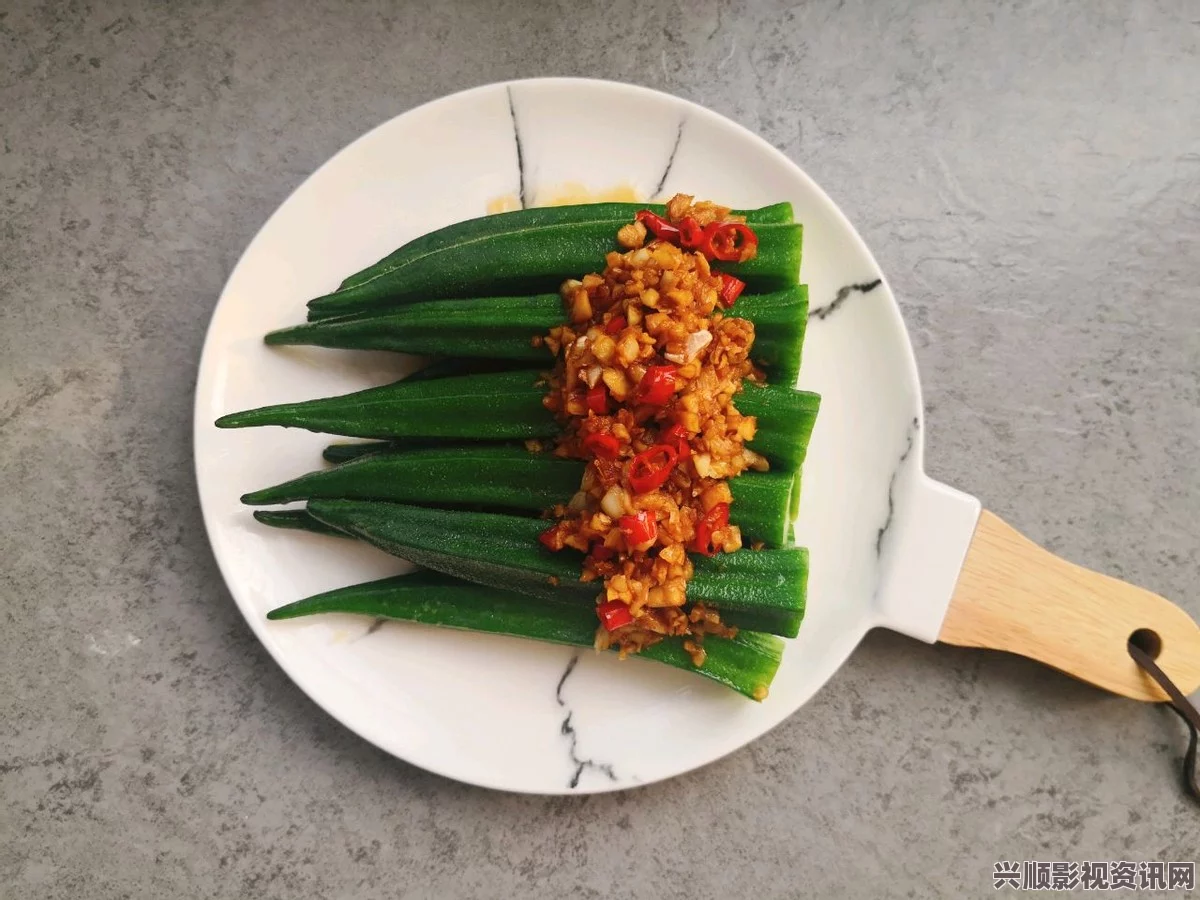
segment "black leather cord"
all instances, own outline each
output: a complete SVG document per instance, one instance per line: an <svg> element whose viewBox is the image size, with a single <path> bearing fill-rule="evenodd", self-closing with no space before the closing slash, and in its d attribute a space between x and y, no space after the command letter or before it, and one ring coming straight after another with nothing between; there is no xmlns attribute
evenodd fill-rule
<svg viewBox="0 0 1200 900"><path fill-rule="evenodd" d="M1181 718L1190 731L1190 741L1183 763L1183 783L1185 791L1195 800L1200 801L1200 786L1197 769L1197 749L1200 738L1200 712L1182 693L1157 664L1152 657L1131 640L1128 644L1128 651L1136 663L1157 682L1170 699L1168 704Z"/></svg>

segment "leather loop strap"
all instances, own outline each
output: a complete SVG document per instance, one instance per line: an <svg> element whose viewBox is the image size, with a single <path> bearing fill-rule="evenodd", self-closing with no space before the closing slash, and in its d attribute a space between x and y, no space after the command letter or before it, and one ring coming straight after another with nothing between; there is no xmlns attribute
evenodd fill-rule
<svg viewBox="0 0 1200 900"><path fill-rule="evenodd" d="M1196 800L1200 802L1200 786L1197 769L1197 747L1200 740L1200 712L1168 677L1147 652L1130 640L1128 644L1128 652L1139 667L1152 677L1169 697L1169 705L1181 718L1190 731L1190 741L1183 763L1183 782L1185 791Z"/></svg>

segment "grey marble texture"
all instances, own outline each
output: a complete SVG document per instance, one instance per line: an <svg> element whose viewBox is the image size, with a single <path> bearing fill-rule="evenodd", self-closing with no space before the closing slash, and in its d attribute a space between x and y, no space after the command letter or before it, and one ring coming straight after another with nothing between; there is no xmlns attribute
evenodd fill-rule
<svg viewBox="0 0 1200 900"><path fill-rule="evenodd" d="M413 105L477 83L532 75L585 75L640 82L705 104L761 133L814 175L859 227L897 291L912 333L926 390L928 467L1060 554L1160 591L1200 615L1195 554L1200 527L1200 7L1195 2L1008 2L626 3L444 2L434 3L0 2L0 635L0 898L789 897L987 897L995 859L1194 859L1200 842L1200 807L1182 798L1176 779L1184 732L1168 712L1111 697L1017 658L920 644L877 632L812 703L758 743L696 774L622 795L551 799L496 794L448 782L396 761L345 731L298 692L255 641L223 587L201 527L190 458L191 395L205 324L231 266L266 217L307 174L354 136Z"/></svg>

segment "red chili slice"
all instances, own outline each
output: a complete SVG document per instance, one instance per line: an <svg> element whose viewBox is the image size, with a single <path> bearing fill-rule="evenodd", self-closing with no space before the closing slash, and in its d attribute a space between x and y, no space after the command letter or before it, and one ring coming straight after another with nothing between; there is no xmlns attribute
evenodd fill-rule
<svg viewBox="0 0 1200 900"><path fill-rule="evenodd" d="M634 620L628 606L619 600L612 600L596 606L597 615L604 628L610 632L629 624Z"/></svg>
<svg viewBox="0 0 1200 900"><path fill-rule="evenodd" d="M728 503L717 503L701 519L697 524L694 539L689 549L707 556L712 556L716 553L712 546L712 538L714 532L727 526L729 521L730 507Z"/></svg>
<svg viewBox="0 0 1200 900"><path fill-rule="evenodd" d="M657 444L636 455L631 459L628 470L628 478L630 486L636 493L645 493L657 489L668 479L678 460L678 450L669 444Z"/></svg>
<svg viewBox="0 0 1200 900"><path fill-rule="evenodd" d="M637 514L621 516L618 521L619 527L626 541L631 547L651 543L657 538L657 524L653 513L647 510L641 510Z"/></svg>
<svg viewBox="0 0 1200 900"><path fill-rule="evenodd" d="M638 402L656 406L662 406L669 402L674 394L677 367L673 365L649 366L638 385L636 393Z"/></svg>
<svg viewBox="0 0 1200 900"><path fill-rule="evenodd" d="M720 273L721 285L719 292L720 303L727 308L732 307L746 286L745 282L727 273Z"/></svg>
<svg viewBox="0 0 1200 900"><path fill-rule="evenodd" d="M679 243L682 248L693 250L703 250L707 242L707 230L699 224L694 217L689 216L684 218L678 223Z"/></svg>
<svg viewBox="0 0 1200 900"><path fill-rule="evenodd" d="M730 262L742 261L752 255L758 243L757 235L744 223L723 223L716 226L709 235L707 243L713 259Z"/></svg>
<svg viewBox="0 0 1200 900"><path fill-rule="evenodd" d="M609 395L606 386L601 382L597 382L594 386L587 391L586 402L588 409L600 415L604 415L608 413L609 409Z"/></svg>
<svg viewBox="0 0 1200 900"><path fill-rule="evenodd" d="M602 433L590 433L583 438L582 445L584 450L590 452L594 457L605 459L614 459L619 455L620 444L617 438L610 434Z"/></svg>
<svg viewBox="0 0 1200 900"><path fill-rule="evenodd" d="M640 222L658 239L675 244L679 244L680 230L668 220L647 209L638 211L635 215L635 219Z"/></svg>
<svg viewBox="0 0 1200 900"><path fill-rule="evenodd" d="M663 431L661 436L663 443L675 446L679 459L687 458L691 452L689 440L689 436L685 428L681 424L677 423Z"/></svg>
<svg viewBox="0 0 1200 900"><path fill-rule="evenodd" d="M606 334L615 335L627 327L627 319L623 316L615 316L607 322L603 329Z"/></svg>

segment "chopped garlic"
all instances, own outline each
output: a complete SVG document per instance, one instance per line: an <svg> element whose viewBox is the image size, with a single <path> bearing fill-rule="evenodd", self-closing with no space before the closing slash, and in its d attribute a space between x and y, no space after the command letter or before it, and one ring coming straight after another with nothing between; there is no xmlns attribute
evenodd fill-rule
<svg viewBox="0 0 1200 900"><path fill-rule="evenodd" d="M607 491L601 501L601 508L608 515L614 519L624 515L626 502L625 492L620 486L614 486Z"/></svg>
<svg viewBox="0 0 1200 900"><path fill-rule="evenodd" d="M706 329L693 333L688 336L685 348L685 360L689 361L693 359L711 343L713 339L713 335Z"/></svg>

